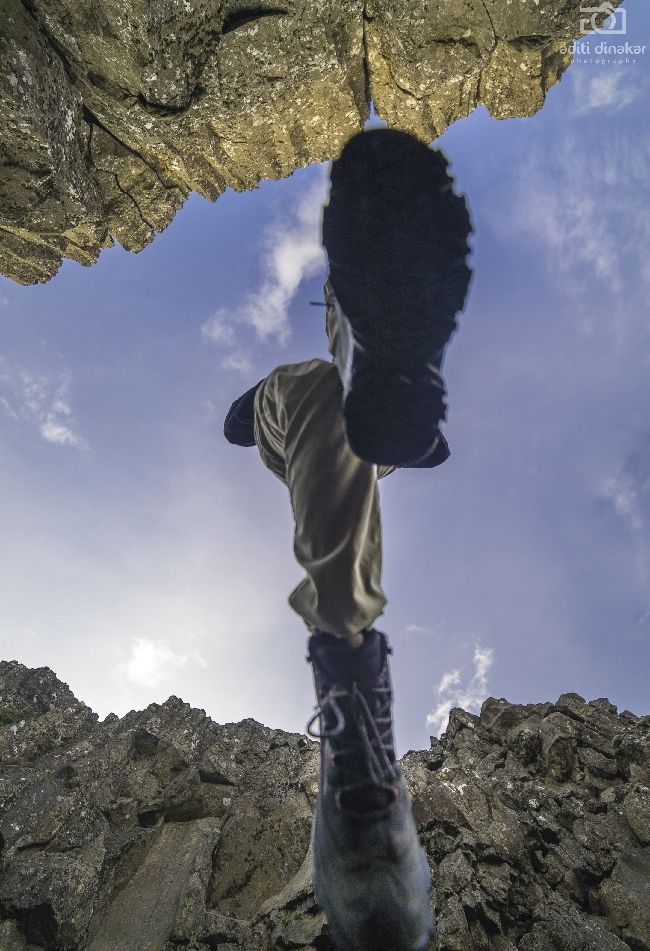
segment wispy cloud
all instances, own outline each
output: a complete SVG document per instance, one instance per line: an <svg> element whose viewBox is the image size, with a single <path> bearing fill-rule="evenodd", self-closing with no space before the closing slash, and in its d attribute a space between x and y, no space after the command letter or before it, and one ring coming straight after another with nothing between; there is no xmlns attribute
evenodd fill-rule
<svg viewBox="0 0 650 951"><path fill-rule="evenodd" d="M439 683L437 688L437 692L439 695L443 695L448 692L451 687L459 686L460 682L460 670L454 669L444 674Z"/></svg>
<svg viewBox="0 0 650 951"><path fill-rule="evenodd" d="M241 351L236 351L224 357L221 364L222 368L234 370L239 372L248 379L253 375L254 365L250 358Z"/></svg>
<svg viewBox="0 0 650 951"><path fill-rule="evenodd" d="M302 281L314 276L323 268L325 259L320 237L321 212L327 189L327 174L324 166L315 172L315 178L307 188L298 193L284 209L281 217L276 217L264 231L261 240L261 252L259 262L260 279L240 305L232 309L220 308L203 324L201 331L204 339L219 344L231 345L242 325L253 329L257 338L263 341L272 339L285 346L290 336L289 307Z"/></svg>
<svg viewBox="0 0 650 951"><path fill-rule="evenodd" d="M430 635L434 635L445 630L446 626L446 622L444 618L441 618L429 626L425 626L415 623L408 623L403 629L403 633L407 635L422 635L426 634Z"/></svg>
<svg viewBox="0 0 650 951"><path fill-rule="evenodd" d="M208 666L199 651L177 652L167 642L139 637L130 642L130 658L119 667L119 671L132 685L148 688L154 688L169 680L180 670L191 664L204 668Z"/></svg>
<svg viewBox="0 0 650 951"><path fill-rule="evenodd" d="M223 343L227 344L231 343L234 338L235 330L227 311L219 309L202 325L201 332L204 339L214 343Z"/></svg>
<svg viewBox="0 0 650 951"><path fill-rule="evenodd" d="M473 659L473 672L468 681L464 684L460 669L454 669L445 673L437 685L436 691L439 698L438 705L427 715L427 724L438 736L445 730L451 709L458 706L470 712L477 712L488 695L487 678L494 661L494 651L490 648L484 648L477 645L474 650Z"/></svg>
<svg viewBox="0 0 650 951"><path fill-rule="evenodd" d="M12 367L6 359L0 357L0 408L5 416L15 421L24 421L35 425L40 435L45 441L56 445L67 446L83 451L88 449L88 442L79 434L72 410L70 400L71 378L68 370L50 374L35 373L29 370Z"/></svg>
<svg viewBox="0 0 650 951"><path fill-rule="evenodd" d="M603 488L603 497L612 503L616 512L623 520L633 533L637 534L642 532L644 527L644 520L642 515L637 491L628 473L622 472L607 479Z"/></svg>
<svg viewBox="0 0 650 951"><path fill-rule="evenodd" d="M429 629L420 625L413 623L411 623L406 625L404 629L404 633L409 634L428 633Z"/></svg>
<svg viewBox="0 0 650 951"><path fill-rule="evenodd" d="M612 505L615 512L624 523L634 541L637 570L641 581L647 585L650 581L650 569L647 539L647 520L644 510L646 502L645 495L650 485L647 472L645 474L646 486L628 469L622 468L616 474L606 478L601 491L601 497Z"/></svg>
<svg viewBox="0 0 650 951"><path fill-rule="evenodd" d="M650 289L650 264L645 250L650 239L650 224L642 197L650 185L650 138L646 135L621 134L614 140L603 141L596 128L586 127L581 135L575 130L567 132L554 148L531 150L521 159L514 181L504 181L496 188L489 201L489 219L493 230L509 244L516 236L526 240L546 261L555 280L562 278L568 292L579 298L595 279L611 301L618 333L624 323L635 319L639 312L639 300L631 297L637 287L645 295Z"/></svg>
<svg viewBox="0 0 650 951"><path fill-rule="evenodd" d="M594 72L583 70L577 70L573 79L574 115L579 116L601 109L606 109L610 112L622 110L644 95L643 85L639 81L638 76L630 70L619 70L611 69L604 72Z"/></svg>

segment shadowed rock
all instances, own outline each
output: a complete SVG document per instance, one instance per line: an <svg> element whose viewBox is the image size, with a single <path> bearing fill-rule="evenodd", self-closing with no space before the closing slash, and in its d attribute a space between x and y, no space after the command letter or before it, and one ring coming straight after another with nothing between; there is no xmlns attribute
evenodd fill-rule
<svg viewBox="0 0 650 951"><path fill-rule="evenodd" d="M23 285L50 279L65 256L87 265L116 240L128 250L139 251L166 227L192 190L214 201L228 187L248 190L264 179L286 176L298 167L330 158L367 119L370 99L390 125L405 128L429 141L482 102L496 118L533 115L571 61L562 46L580 31L581 0L549 0L545 4L483 0L413 0L306 0L249 4L240 0L167 0L97 0L91 5L73 0L0 0L0 271Z"/></svg>
<svg viewBox="0 0 650 951"><path fill-rule="evenodd" d="M0 671L0 948L5 951L168 951L181 947L202 951L330 950L326 923L314 901L309 850L310 825L317 787L318 745L305 737L267 728L252 720L220 726L176 697L121 718L111 715L101 722L46 668L32 671L15 662L1 662ZM454 709L446 733L426 751L408 753L401 762L413 796L415 817L432 866L440 951L626 951L650 947L650 718L620 713L606 700L585 701L576 694L565 694L554 704L513 705L504 700L487 699L479 716Z"/></svg>

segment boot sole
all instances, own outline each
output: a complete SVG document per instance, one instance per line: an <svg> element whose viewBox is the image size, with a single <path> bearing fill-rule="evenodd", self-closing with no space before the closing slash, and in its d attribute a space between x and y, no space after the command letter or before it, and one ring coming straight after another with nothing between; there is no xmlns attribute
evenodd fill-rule
<svg viewBox="0 0 650 951"><path fill-rule="evenodd" d="M348 440L353 451L364 460L380 464L401 465L417 462L433 450L439 435L438 425L446 416L445 391L439 370L445 345L456 327L456 316L463 308L472 273L466 262L471 225L465 199L455 194L446 158L406 133L382 129L361 133L349 141L332 167L330 199L323 212L323 243L328 254L331 284L355 340L349 381L345 381L344 414Z"/></svg>

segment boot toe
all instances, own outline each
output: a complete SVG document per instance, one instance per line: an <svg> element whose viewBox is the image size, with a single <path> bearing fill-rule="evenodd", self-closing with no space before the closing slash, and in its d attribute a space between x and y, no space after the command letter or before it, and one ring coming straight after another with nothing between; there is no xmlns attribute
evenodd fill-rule
<svg viewBox="0 0 650 951"><path fill-rule="evenodd" d="M419 842L404 781L400 778L398 800L384 815L365 821L356 815L350 816L325 797L319 801L314 827L314 879L317 901L327 916L332 938L337 948L348 951L424 951L435 929L430 899L431 878L426 855Z"/></svg>

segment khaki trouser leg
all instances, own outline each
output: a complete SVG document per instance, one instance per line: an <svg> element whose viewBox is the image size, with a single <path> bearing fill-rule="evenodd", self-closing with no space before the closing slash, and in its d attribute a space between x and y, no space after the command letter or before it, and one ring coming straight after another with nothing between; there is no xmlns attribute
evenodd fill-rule
<svg viewBox="0 0 650 951"><path fill-rule="evenodd" d="M349 637L370 626L382 612L387 601L381 587L382 549L377 478L393 470L366 463L354 455L347 443L341 408L342 386L335 364L314 360L310 362L279 367L269 375L256 394L255 415L255 437L263 461L288 486L295 520L294 553L307 575L289 596L289 603L311 629L316 628L344 637Z"/></svg>

